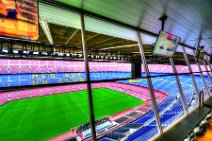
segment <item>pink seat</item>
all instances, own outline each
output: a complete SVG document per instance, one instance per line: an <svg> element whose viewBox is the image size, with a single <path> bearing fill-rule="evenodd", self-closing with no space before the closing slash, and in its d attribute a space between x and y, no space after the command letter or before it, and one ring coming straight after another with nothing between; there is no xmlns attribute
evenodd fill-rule
<svg viewBox="0 0 212 141"><path fill-rule="evenodd" d="M30 90L20 90L20 98L29 98L30 96L30 92L31 94Z"/></svg>
<svg viewBox="0 0 212 141"><path fill-rule="evenodd" d="M50 71L51 72L57 72L57 68L53 66L51 66L48 68Z"/></svg>
<svg viewBox="0 0 212 141"><path fill-rule="evenodd" d="M28 65L29 66L31 64L32 60L24 59L20 59L19 62L19 64L24 65Z"/></svg>
<svg viewBox="0 0 212 141"><path fill-rule="evenodd" d="M32 72L32 68L30 66L26 65L22 65L20 69L20 72L23 73L31 73Z"/></svg>
<svg viewBox="0 0 212 141"><path fill-rule="evenodd" d="M41 96L41 91L40 93L41 89L39 88L35 88L37 89L32 89L31 92L32 97L37 97Z"/></svg>
<svg viewBox="0 0 212 141"><path fill-rule="evenodd" d="M64 72L64 70L63 66L60 66L57 68L57 72Z"/></svg>
<svg viewBox="0 0 212 141"><path fill-rule="evenodd" d="M204 65L201 65L201 69L202 71L206 71L206 69Z"/></svg>
<svg viewBox="0 0 212 141"><path fill-rule="evenodd" d="M8 74L9 70L8 66L6 65L1 65L0 68L0 73L3 74Z"/></svg>
<svg viewBox="0 0 212 141"><path fill-rule="evenodd" d="M10 99L13 100L19 99L19 96L20 92L18 91L11 91L10 93L9 91L10 97Z"/></svg>
<svg viewBox="0 0 212 141"><path fill-rule="evenodd" d="M69 63L69 61L65 61L61 64L63 64L63 71L66 72L70 72Z"/></svg>
<svg viewBox="0 0 212 141"><path fill-rule="evenodd" d="M36 64L32 64L34 65L31 65L31 72L33 73L37 73L39 69L38 65L37 67Z"/></svg>
<svg viewBox="0 0 212 141"><path fill-rule="evenodd" d="M49 72L57 72L57 68L55 62L56 61L50 62L48 60L48 68Z"/></svg>
<svg viewBox="0 0 212 141"><path fill-rule="evenodd" d="M50 87L50 90L51 94L58 94L58 90L57 87Z"/></svg>
<svg viewBox="0 0 212 141"><path fill-rule="evenodd" d="M72 66L71 71L74 72L85 72L84 63L85 62L72 62Z"/></svg>
<svg viewBox="0 0 212 141"><path fill-rule="evenodd" d="M57 86L55 89L57 90L56 93L53 94L61 94L62 93L61 90L62 92L61 86Z"/></svg>
<svg viewBox="0 0 212 141"><path fill-rule="evenodd" d="M68 92L72 92L73 90L73 86L71 85L67 85Z"/></svg>
<svg viewBox="0 0 212 141"><path fill-rule="evenodd" d="M196 64L192 64L191 66L192 72L199 72L199 70Z"/></svg>
<svg viewBox="0 0 212 141"><path fill-rule="evenodd" d="M4 92L0 94L0 104L1 104L5 103L9 101L8 96L8 92Z"/></svg>
<svg viewBox="0 0 212 141"><path fill-rule="evenodd" d="M50 95L51 94L49 88L41 88L41 93L43 96L48 95Z"/></svg>
<svg viewBox="0 0 212 141"><path fill-rule="evenodd" d="M20 71L20 69L18 65L12 65L11 64L10 69L8 73L15 74L19 73Z"/></svg>
<svg viewBox="0 0 212 141"><path fill-rule="evenodd" d="M80 90L80 86L74 85L73 87L73 91L79 91Z"/></svg>
<svg viewBox="0 0 212 141"><path fill-rule="evenodd" d="M33 60L15 59L0 59L0 73L39 73L44 72L42 73L51 72L85 72L84 62L82 61L56 61L37 60ZM92 71L99 71L103 72L112 71L125 71L130 72L131 68L131 65L128 63L119 63L101 62L89 62L91 72Z"/></svg>
<svg viewBox="0 0 212 141"><path fill-rule="evenodd" d="M0 59L0 67L1 65L0 69L2 66L6 66L7 67L9 63L9 59Z"/></svg>
<svg viewBox="0 0 212 141"><path fill-rule="evenodd" d="M60 93L66 93L67 91L67 86L60 86Z"/></svg>
<svg viewBox="0 0 212 141"><path fill-rule="evenodd" d="M40 65L40 70L39 71L40 73L44 73L49 72L47 70L47 66L42 65L41 67Z"/></svg>
<svg viewBox="0 0 212 141"><path fill-rule="evenodd" d="M28 60L21 60L19 61L20 65L19 63L20 69L20 73L31 73L31 68L30 70L31 66L30 68L30 62L32 61Z"/></svg>
<svg viewBox="0 0 212 141"><path fill-rule="evenodd" d="M87 89L87 85L86 84L82 84L78 86L78 89L81 90L86 90Z"/></svg>
<svg viewBox="0 0 212 141"><path fill-rule="evenodd" d="M63 68L63 72L70 72L70 68L68 66L64 66Z"/></svg>

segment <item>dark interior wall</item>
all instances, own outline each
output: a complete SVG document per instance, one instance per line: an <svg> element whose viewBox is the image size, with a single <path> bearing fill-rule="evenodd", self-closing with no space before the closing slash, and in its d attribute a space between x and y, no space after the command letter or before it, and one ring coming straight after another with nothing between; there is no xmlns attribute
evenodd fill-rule
<svg viewBox="0 0 212 141"><path fill-rule="evenodd" d="M139 61L137 60L136 62L132 62L131 64L131 68L132 78L141 77L141 61Z"/></svg>

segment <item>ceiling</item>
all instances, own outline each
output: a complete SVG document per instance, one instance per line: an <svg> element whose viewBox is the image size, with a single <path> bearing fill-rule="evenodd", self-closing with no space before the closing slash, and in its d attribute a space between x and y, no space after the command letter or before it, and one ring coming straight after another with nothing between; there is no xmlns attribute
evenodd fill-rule
<svg viewBox="0 0 212 141"><path fill-rule="evenodd" d="M114 20L134 26L141 28L154 33L158 34L161 28L161 22L157 19L165 13L168 17L166 21L164 30L173 34L181 37L181 42L194 47L197 39L201 37L201 45L205 46L204 50L211 54L212 52L212 25L212 0L57 0L57 1L97 14Z"/></svg>
<svg viewBox="0 0 212 141"><path fill-rule="evenodd" d="M124 47L125 48L129 46L130 48L127 52L139 51L138 48L137 42L125 39L112 36L110 36L94 32L88 31L86 31L87 45L88 48L90 49L113 50L124 51ZM71 46L80 47L82 48L82 43L81 30L74 28L61 25L54 24L52 23L48 23L49 29L50 29L52 38L54 42L54 44L61 45ZM40 30L40 36L39 41L40 41L44 43L48 43L49 42L46 37L41 27ZM137 48L136 50L134 49Z"/></svg>
<svg viewBox="0 0 212 141"><path fill-rule="evenodd" d="M40 31L39 29L40 36L39 41L46 43L50 43L45 33L46 27L50 31L51 39L52 37L53 44L60 45L73 46L82 48L82 43L80 17L79 13L71 12L71 11L43 3L39 3L39 16L40 22L47 22L47 27L40 26ZM136 32L126 28L88 16L85 16L85 27L87 39L87 47L90 49L100 49L103 53L104 50L111 51L131 53L135 54L139 54L139 50L137 42L137 37ZM152 56L154 43L156 42L156 37L151 36L147 34L142 33L141 35L144 46L145 56ZM181 49L179 45L177 52L174 57L179 60L183 58L182 53L179 53ZM82 50L78 49L74 52L79 52ZM71 1L74 2L78 2L80 5L79 1ZM82 2L88 2L88 0ZM148 30L152 32L154 31ZM160 21L159 24L160 27ZM188 49L187 52L188 54Z"/></svg>
<svg viewBox="0 0 212 141"><path fill-rule="evenodd" d="M87 42L87 46L88 48L93 50L97 49L99 54L106 53L103 51L108 51L113 53L122 52L128 53L132 55L138 55L140 54L138 46L138 43L135 41L125 39L112 36L106 35L99 33L88 31L86 29ZM82 51L82 44L81 30L74 28L56 24L50 23L48 23L48 24L54 44L59 45L63 45L76 47L80 47L81 49L75 49L73 53L78 53ZM146 44L142 47L144 47L145 56L152 56L154 47L152 45ZM48 44L49 42L44 33L41 27L40 30L40 37L39 41L43 42ZM176 52L174 56L175 60L183 60L183 54L180 52ZM193 57L189 55L189 58L192 59ZM58 48L56 48L56 51L59 51ZM202 58L204 57L199 57Z"/></svg>
<svg viewBox="0 0 212 141"><path fill-rule="evenodd" d="M194 47L197 39L201 36L202 39L200 44L205 46L205 50L209 53L212 53L210 44L212 43L211 36L212 38L212 29L209 24L212 23L212 19L210 7L211 2L209 0L205 0L202 2L195 0L185 0L187 1L180 0L176 1L172 0L129 0L86 0L57 0L57 1L100 15L132 26L141 28L147 31L157 34L159 33L161 26L161 22L157 19L165 13L168 17L165 26L165 31L181 37L181 42ZM64 52L78 53L82 53L82 42L81 31L80 14L66 8L58 6L41 0L39 3L39 32L40 34L39 41L56 46L54 51L64 53ZM109 55L105 52L111 52L115 54L114 52L123 53L129 55L135 54L140 55L137 40L137 35L136 31L116 24L95 18L91 16L85 15L85 25L87 45L88 49L92 49L90 52L97 50L103 55ZM154 45L156 41L157 37L145 33L141 33L141 36L145 54L146 56L151 57L153 53ZM175 60L183 60L181 45L179 45L174 57ZM35 50L51 51L50 48L35 46ZM188 54L194 53L188 47L186 50ZM15 45L16 50L22 48L22 45ZM71 52L69 47L76 47L73 52ZM194 56L188 56L192 59ZM201 4L206 6L201 6Z"/></svg>
<svg viewBox="0 0 212 141"><path fill-rule="evenodd" d="M55 52L77 54L82 52L82 42L81 31L80 14L69 10L48 4L40 2L39 5L39 20L40 24L39 29L40 36L39 37L39 41L43 43L52 44ZM102 1L84 0L68 0L64 1L62 0L58 0L61 2L99 14L103 16L111 18L121 22L129 24L147 30L156 34L160 31L160 22L157 17L163 13L159 14L162 10L156 9L163 5L159 4L165 1L155 0L154 5L152 0L146 1L140 1L134 0L133 3L129 3L129 1L121 0L123 1L117 0L113 2L101 0ZM85 25L87 45L90 55L96 55L96 52L101 55L105 56L115 55L123 53L127 55L140 55L138 46L137 37L136 31L108 22L88 16L85 16ZM165 30L174 34L181 37L183 43L188 43L186 42L189 38L189 42L194 44L187 44L194 47L195 41L199 36L195 34L196 30L192 30L186 39L183 30L176 30L178 24L181 24L177 21L170 29L170 23L177 19L173 17L168 14L168 19L165 26ZM149 35L145 33L142 33L141 36L143 44L145 56L151 57L153 53L154 45L157 38L154 36ZM174 56L175 60L183 60L183 56L181 52L181 45L179 45L176 52ZM41 50L49 52L51 51L52 46L49 46L49 48L34 45L34 49L39 51ZM15 49L19 49L22 48L22 44L14 44ZM193 59L193 56L189 55L189 59ZM70 47L76 47L71 51ZM203 46L205 39L201 43ZM187 49L187 53L192 52ZM174 12L167 12L172 14ZM205 38L207 36L201 36ZM32 48L29 46L29 50Z"/></svg>

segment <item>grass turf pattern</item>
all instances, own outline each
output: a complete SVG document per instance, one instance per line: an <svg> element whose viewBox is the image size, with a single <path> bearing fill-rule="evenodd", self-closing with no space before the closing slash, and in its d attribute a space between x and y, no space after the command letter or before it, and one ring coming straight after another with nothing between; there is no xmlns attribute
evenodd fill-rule
<svg viewBox="0 0 212 141"><path fill-rule="evenodd" d="M0 106L0 141L32 141L47 140L70 131L71 128L89 122L89 114L87 92L85 89L84 91L80 91L68 93L49 96L39 97L12 101L4 105ZM105 88L100 88L96 89L93 89L92 92L95 116L96 119L106 116L110 116L133 107L135 107L144 103L144 101L118 91L113 90Z"/></svg>

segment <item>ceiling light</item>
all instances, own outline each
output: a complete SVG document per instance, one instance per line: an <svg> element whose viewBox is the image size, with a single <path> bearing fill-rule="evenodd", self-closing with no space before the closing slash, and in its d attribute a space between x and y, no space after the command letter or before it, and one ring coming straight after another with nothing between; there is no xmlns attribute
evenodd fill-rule
<svg viewBox="0 0 212 141"><path fill-rule="evenodd" d="M41 21L39 22L42 29L48 40L51 45L55 44L54 43L53 40L49 26L47 22L45 21Z"/></svg>

